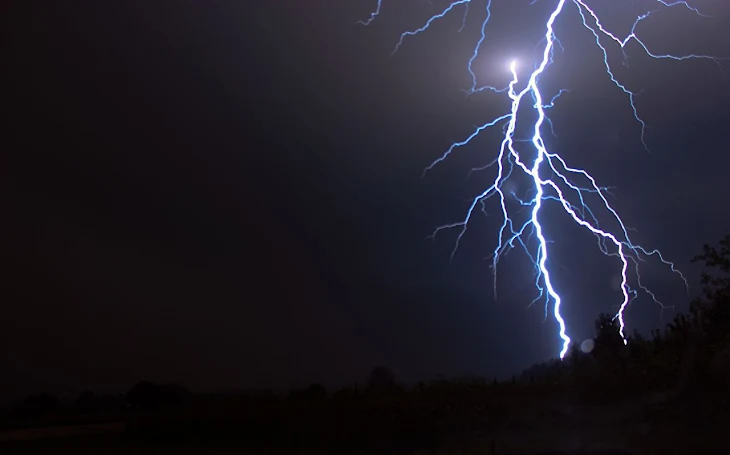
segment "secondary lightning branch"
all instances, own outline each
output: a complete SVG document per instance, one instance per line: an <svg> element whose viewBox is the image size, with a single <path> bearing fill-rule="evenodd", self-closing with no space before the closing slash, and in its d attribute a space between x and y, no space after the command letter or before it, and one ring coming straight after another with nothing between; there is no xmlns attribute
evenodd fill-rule
<svg viewBox="0 0 730 455"><path fill-rule="evenodd" d="M600 252L617 259L620 266L622 300L615 317L618 321L620 334L626 343L624 312L631 299L641 290L661 306L654 293L642 284L638 265L652 255L666 265L687 284L681 272L656 249L649 250L631 241L628 228L607 199L608 189L600 186L586 170L572 167L558 154L547 149L543 136L544 124L550 122L546 112L567 89L546 100L539 86L540 77L552 63L556 46L561 46L555 34L555 21L571 4L577 8L583 26L592 33L602 54L607 74L612 82L627 95L633 115L641 127L641 142L646 147L644 131L646 126L635 105L635 94L617 79L609 63L607 44L614 44L624 52L627 45L633 41L649 56L656 59L705 59L720 62L715 57L701 55L687 55L679 56L655 53L637 36L637 30L640 24L657 11L649 11L637 17L628 35L622 38L608 30L586 0L558 0L546 22L541 57L522 84L517 60L510 63L511 81L507 87L479 86L473 66L486 36L493 0L482 0L487 11L481 25L481 33L466 67L471 77L471 86L466 90L469 95L485 91L506 93L510 100L511 110L480 126L464 140L454 143L438 158L424 170L424 174L446 159L456 150L467 145L482 132L499 124L503 129L503 137L497 158L482 169L495 168L497 174L487 189L474 198L463 220L436 228L433 236L446 229L459 229L451 257L457 250L475 211L479 208L486 212L485 202L492 197L497 198L502 215L502 221L492 259L495 295L497 265L502 254L517 245L521 246L534 265L536 273L535 285L538 292L537 301L544 298L546 315L552 302L553 315L559 326L559 336L562 342L559 358L565 357L571 342L561 310L562 300L554 285L550 271L548 242L540 213L546 203L557 203L574 222L594 235ZM402 33L393 52L397 52L407 38L427 31L431 25L459 8L464 8L462 30L465 25L470 5L478 0L456 0L427 20L422 27ZM517 147L516 129L518 120L527 109L535 114L529 140L532 152L528 155ZM527 176L531 184L531 196L525 199L505 190L505 183L515 171ZM589 196L593 197L615 222L616 229L608 230L601 227L594 213L599 207L590 207L587 201ZM508 207L508 197L531 209L529 218L521 224L516 222ZM700 11L684 1L655 0L657 8L683 7L693 14L702 15ZM383 7L382 0L378 0L377 9L361 24L368 25L380 15ZM634 269L636 288L629 284L629 267ZM537 238L537 248L533 252L528 245L531 237Z"/></svg>

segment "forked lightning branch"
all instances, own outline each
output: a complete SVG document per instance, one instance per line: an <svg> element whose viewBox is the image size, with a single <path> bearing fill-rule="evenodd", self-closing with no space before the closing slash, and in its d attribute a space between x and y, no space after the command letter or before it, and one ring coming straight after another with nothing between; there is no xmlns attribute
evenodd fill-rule
<svg viewBox="0 0 730 455"><path fill-rule="evenodd" d="M624 313L630 301L641 293L648 295L653 301L661 305L655 294L641 282L640 264L650 258L658 259L687 284L685 277L659 250L645 248L633 242L624 221L609 201L606 190L584 169L573 167L556 152L548 148L543 137L545 129L552 127L546 113L566 90L560 90L556 93L544 93L539 81L553 63L553 57L560 44L556 21L561 15L572 14L590 32L602 57L607 77L627 99L627 113L637 121L638 139L647 148L645 133L646 124L635 104L635 93L618 79L609 62L609 52L625 52L630 44L652 58L681 61L689 59L706 60L719 65L719 58L706 55L673 55L654 52L640 37L642 23L668 8L682 8L688 14L704 16L703 12L684 1L646 0L651 9L636 17L629 33L622 37L607 28L589 0L553 0L554 7L545 22L543 39L539 42L540 56L536 62L510 61L511 82L505 87L478 84L474 64L487 37L490 20L514 20L493 17L491 6L499 0L459 0L452 2L425 21L421 27L403 32L394 46L394 54L416 36L429 30L433 24L452 14L461 14L463 30L469 17L479 15L482 32L465 67L472 81L466 92L473 95L487 90L508 97L510 109L478 127L467 137L453 144L438 158L425 169L424 174L470 144L478 135L491 128L502 128L503 136L492 152L493 160L485 169L492 169L494 177L483 191L474 198L462 219L439 227L433 232L434 236L445 230L456 230L457 234L452 255L457 251L475 213L486 209L501 211L499 230L491 260L496 294L497 266L501 256L508 250L517 246L523 249L535 267L536 301L544 300L546 313L551 309L559 328L558 335L563 343L559 354L562 359L568 351L571 341L561 309L563 301L551 275L549 228L544 222L542 209L548 204L556 204L578 225L597 238L597 251L614 259L621 278L620 287L622 296L615 316L619 324L620 335L627 342ZM530 182L529 197L519 198L504 184L520 173ZM529 120L529 152L518 146L516 133L518 121ZM518 200L520 208L529 208L527 220L518 223L510 208L509 200ZM369 25L387 11L387 5L378 0L375 10L360 24ZM614 220L615 229L605 229L598 221L601 212ZM614 0L610 3L619 11L628 0Z"/></svg>

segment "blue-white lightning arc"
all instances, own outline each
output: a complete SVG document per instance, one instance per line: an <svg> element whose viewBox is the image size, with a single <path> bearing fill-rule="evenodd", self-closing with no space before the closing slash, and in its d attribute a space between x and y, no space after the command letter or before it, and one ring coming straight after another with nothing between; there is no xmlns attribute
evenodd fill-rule
<svg viewBox="0 0 730 455"><path fill-rule="evenodd" d="M595 10L587 5L587 0L558 0L545 25L544 44L541 60L536 63L523 88L519 89L520 81L517 61L510 64L512 79L507 87L479 86L473 65L486 38L487 26L490 20L493 0L458 0L450 3L442 10L428 19L422 27L402 33L393 52L397 51L407 38L427 31L432 24L460 8L464 8L463 29L472 4L480 1L485 5L486 15L481 25L481 35L467 64L467 70L471 77L471 87L466 91L470 94L485 91L507 94L511 101L511 110L479 127L464 140L451 145L446 152L425 169L424 174L449 157L455 150L468 144L481 133L491 127L503 125L504 133L497 158L484 168L496 169L496 175L490 186L474 198L462 221L438 227L433 235L447 229L459 229L452 255L456 252L478 205L485 211L484 201L497 195L503 217L492 259L495 293L497 264L503 253L519 244L534 264L536 273L537 301L544 298L546 313L552 302L553 315L559 326L559 336L562 341L560 359L566 355L571 342L561 310L562 298L554 286L548 262L549 258L548 242L541 220L541 209L547 201L557 202L573 221L596 236L599 249L603 254L617 258L620 266L622 300L615 317L619 321L619 333L626 343L624 312L631 299L641 290L661 306L654 293L642 284L638 265L651 255L665 264L688 285L681 272L656 249L649 250L631 241L627 227L607 198L607 189L600 186L586 170L570 167L560 155L548 150L542 136L545 123L550 123L545 111L567 90L561 90L550 99L546 99L538 84L540 78L553 61L555 47L560 45L554 27L557 18L572 4L577 8L583 26L591 32L603 56L606 72L612 82L627 96L633 116L641 127L641 142L646 147L645 134L646 124L639 114L635 102L635 94L617 79L609 63L608 45L618 46L622 51L633 41L649 56L656 59L705 59L718 63L720 59L705 55L673 55L653 53L636 33L640 24L661 8L681 7L693 14L704 15L685 1L652 0L657 10L647 12L637 17L629 34L622 38L606 29ZM528 159L516 147L515 132L519 114L527 108L536 114L530 140L533 149ZM522 200L503 186L516 169L533 181L530 198ZM586 199L589 193L600 200L602 208L615 220L617 228L612 231L602 229ZM531 207L529 219L520 225L514 222L508 208L506 192L523 206ZM369 25L382 13L383 1L378 0L376 10L360 24ZM537 240L537 251L531 251L526 242L533 235ZM629 284L629 266L634 268L635 287ZM573 179L579 179L588 182L580 186Z"/></svg>

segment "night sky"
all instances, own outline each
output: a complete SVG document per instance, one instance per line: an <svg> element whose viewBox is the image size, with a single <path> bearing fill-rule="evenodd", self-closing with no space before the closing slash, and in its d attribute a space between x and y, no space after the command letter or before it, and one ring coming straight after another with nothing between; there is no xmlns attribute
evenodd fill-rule
<svg viewBox="0 0 730 455"><path fill-rule="evenodd" d="M528 307L535 294L530 266L519 249L509 253L499 267L499 298L494 301L489 259L500 219L476 217L452 262L449 257L457 232L426 239L436 226L462 219L472 197L487 187L494 174L467 174L470 168L488 163L496 156L500 130L494 130L421 179L422 170L452 144L509 107L503 97L486 93L466 99L461 90L469 86L466 64L478 36L483 10L476 6L465 30L459 33L461 10L389 56L402 31L416 28L446 4L439 0L386 1L382 16L369 27L355 25L374 9L376 1L129 1L121 2L13 2L2 8L5 128L0 167L0 301L0 397L36 391L123 390L138 380L181 381L194 390L289 387L319 381L333 387L363 380L373 365L387 365L404 381L469 374L506 377L560 352L554 320L545 320L542 304ZM614 205L634 232L634 240L675 260L697 292L698 270L688 262L707 243L715 242L730 230L727 133L730 122L730 63L689 62L653 61L629 45L627 66L615 48L612 62L621 81L639 93L636 104L648 125L645 150L625 95L610 83L591 34L581 27L575 7L570 6L555 26L565 50L543 79L546 92L570 88L550 113L557 134L547 145L612 189ZM570 224L553 205L545 214L556 284L563 297L570 335L579 342L592 334L598 313L614 311L621 298L615 286L618 263L599 254L593 237ZM532 58L554 1L496 0L483 54L476 66L481 82L507 85L510 58ZM643 24L643 37L658 52L730 55L730 4L724 0L691 2L714 17L702 19L676 7ZM690 300L680 279L652 260L643 268L647 283L665 303L684 310ZM594 1L609 27L624 32L650 1ZM629 330L660 327L661 309L644 295L627 312Z"/></svg>

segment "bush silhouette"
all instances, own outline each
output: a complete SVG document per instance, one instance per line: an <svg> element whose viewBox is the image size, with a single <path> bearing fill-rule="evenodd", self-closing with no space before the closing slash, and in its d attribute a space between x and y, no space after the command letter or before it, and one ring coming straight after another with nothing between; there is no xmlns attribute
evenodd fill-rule
<svg viewBox="0 0 730 455"><path fill-rule="evenodd" d="M158 385L147 381L143 381L135 385L127 392L126 397L127 403L134 408L141 409L152 409L173 407L182 405L189 401L191 394L185 387L176 384Z"/></svg>

